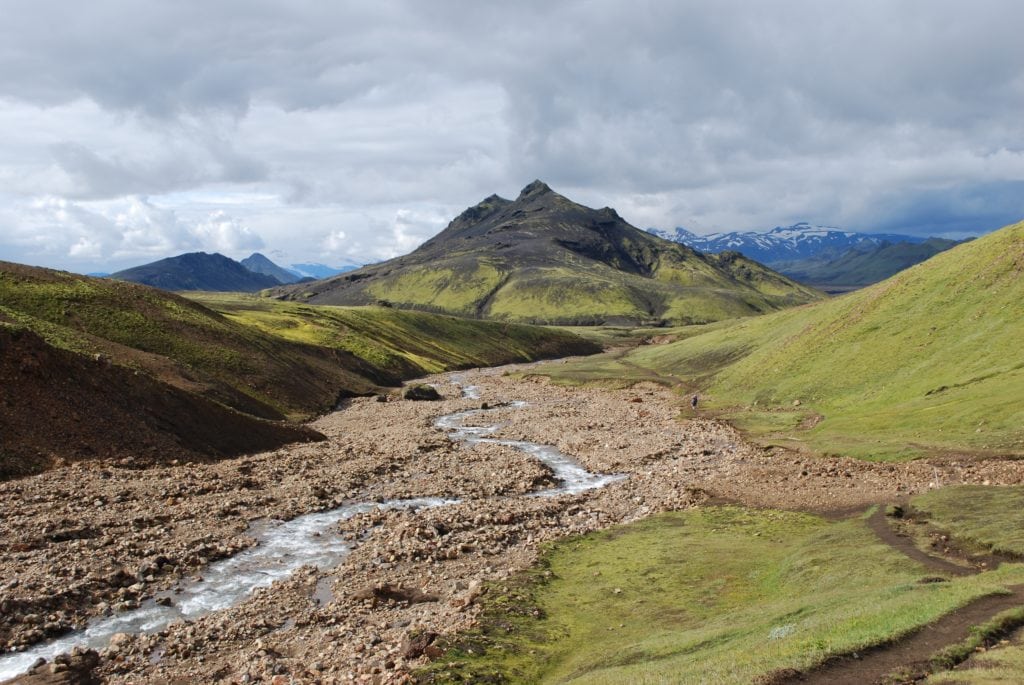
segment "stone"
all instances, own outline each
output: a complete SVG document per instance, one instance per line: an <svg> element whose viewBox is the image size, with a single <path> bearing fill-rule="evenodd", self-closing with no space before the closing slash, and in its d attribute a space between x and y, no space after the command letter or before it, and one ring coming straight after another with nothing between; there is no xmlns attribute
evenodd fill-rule
<svg viewBox="0 0 1024 685"><path fill-rule="evenodd" d="M433 386L422 384L419 384L407 387L403 395L405 399L417 401L436 401L442 399L437 390Z"/></svg>

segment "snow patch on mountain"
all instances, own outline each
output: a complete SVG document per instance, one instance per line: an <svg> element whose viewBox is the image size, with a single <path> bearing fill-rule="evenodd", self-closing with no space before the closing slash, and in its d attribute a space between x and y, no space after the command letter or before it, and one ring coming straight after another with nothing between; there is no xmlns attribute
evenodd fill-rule
<svg viewBox="0 0 1024 685"><path fill-rule="evenodd" d="M672 232L656 229L646 229L653 235L682 244L706 253L718 253L731 250L743 253L747 257L766 264L818 256L824 252L833 252L837 255L855 246L867 244L878 245L884 242L923 242L926 238L894 234L877 234L848 231L836 227L816 225L805 222L801 222L790 226L776 227L768 231L722 232L699 236L679 226Z"/></svg>

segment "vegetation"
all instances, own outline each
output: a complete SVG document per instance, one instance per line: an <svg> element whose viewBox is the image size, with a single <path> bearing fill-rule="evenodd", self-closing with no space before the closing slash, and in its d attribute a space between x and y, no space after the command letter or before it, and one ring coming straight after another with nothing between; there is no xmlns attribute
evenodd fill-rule
<svg viewBox="0 0 1024 685"><path fill-rule="evenodd" d="M987 641L977 638L969 642L978 643L967 651L957 655L963 657L971 656L970 661L955 670L943 670L935 673L924 681L925 685L1004 685L1015 685L1021 682L1021 675L1024 671L1024 646L1020 641L1021 636L1018 632L1014 644L1000 645L991 651L982 645ZM997 630L1001 624L1014 620L1019 624L1024 613L1018 609L1014 614L1002 617L992 625ZM964 645L961 649L971 647L969 643ZM983 630L978 630L980 636Z"/></svg>
<svg viewBox="0 0 1024 685"><path fill-rule="evenodd" d="M1024 454L1024 406L1016 399L1024 395L1024 362L1019 341L1024 337L1024 224L1017 224L950 250L874 286L831 300L768 315L708 326L705 332L671 344L645 346L618 358L603 356L544 370L559 382L619 381L637 377L641 371L704 396L702 405L765 440L879 460L902 459L946 449L970 450L980 454Z"/></svg>
<svg viewBox="0 0 1024 685"><path fill-rule="evenodd" d="M821 298L819 294L735 253L707 257L681 245L658 239L629 225L611 209L593 210L574 203L538 182L529 185L515 202L492 196L461 214L441 233L410 254L323 281L278 289L277 296L318 304L369 304L383 299L399 307L499 320L562 325L700 323L761 313Z"/></svg>
<svg viewBox="0 0 1024 685"><path fill-rule="evenodd" d="M938 238L932 238L920 243L901 242L895 243L868 244L854 247L838 255L825 253L808 259L774 263L774 268L799 281L820 287L833 286L862 286L878 282L956 245L957 241Z"/></svg>
<svg viewBox="0 0 1024 685"><path fill-rule="evenodd" d="M956 539L995 553L1024 558L1024 486L995 487L976 485L949 486L914 498L913 503L915 509L937 528L950 534Z"/></svg>
<svg viewBox="0 0 1024 685"><path fill-rule="evenodd" d="M1011 564L989 573L937 583L921 581L933 573L879 541L860 517L834 523L808 514L732 507L711 507L651 517L638 523L552 544L537 568L515 581L490 587L480 629L453 639L449 651L428 670L435 682L523 682L649 683L688 682L747 683L779 669L808 669L832 655L856 651L905 634L983 595L1007 593L1006 586L1024 581L1024 565Z"/></svg>
<svg viewBox="0 0 1024 685"><path fill-rule="evenodd" d="M135 284L9 264L0 267L0 318L32 329L53 346L80 353L107 355L116 363L142 370L179 387L199 392L240 410L267 418L308 415L332 407L339 395L367 393L382 385L396 385L403 379L445 370L597 351L596 347L567 332L402 311L385 308L317 308L235 294L195 294L195 301Z"/></svg>

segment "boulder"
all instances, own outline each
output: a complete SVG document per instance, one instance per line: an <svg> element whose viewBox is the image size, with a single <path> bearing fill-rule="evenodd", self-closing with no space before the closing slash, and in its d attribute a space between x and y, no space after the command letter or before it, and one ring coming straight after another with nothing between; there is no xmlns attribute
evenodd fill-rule
<svg viewBox="0 0 1024 685"><path fill-rule="evenodd" d="M404 393L404 399L420 401L433 401L440 400L441 396L433 386L422 384L407 387Z"/></svg>

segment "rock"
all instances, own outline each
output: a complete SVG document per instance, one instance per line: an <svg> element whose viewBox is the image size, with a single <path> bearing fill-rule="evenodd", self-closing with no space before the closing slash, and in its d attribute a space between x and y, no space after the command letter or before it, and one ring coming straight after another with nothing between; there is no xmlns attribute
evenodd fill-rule
<svg viewBox="0 0 1024 685"><path fill-rule="evenodd" d="M436 401L442 399L435 387L429 385L419 384L408 387L404 393L404 398L409 400L422 401Z"/></svg>
<svg viewBox="0 0 1024 685"><path fill-rule="evenodd" d="M425 593L418 589L385 584L366 588L353 594L353 599L364 600L368 599L372 601L372 606L376 607L380 600L389 600L411 604L427 602L438 602L440 598L436 595Z"/></svg>
<svg viewBox="0 0 1024 685"><path fill-rule="evenodd" d="M423 655L429 646L430 647L438 637L437 633L430 631L424 631L416 633L408 633L401 647L401 653L405 659L415 659Z"/></svg>

